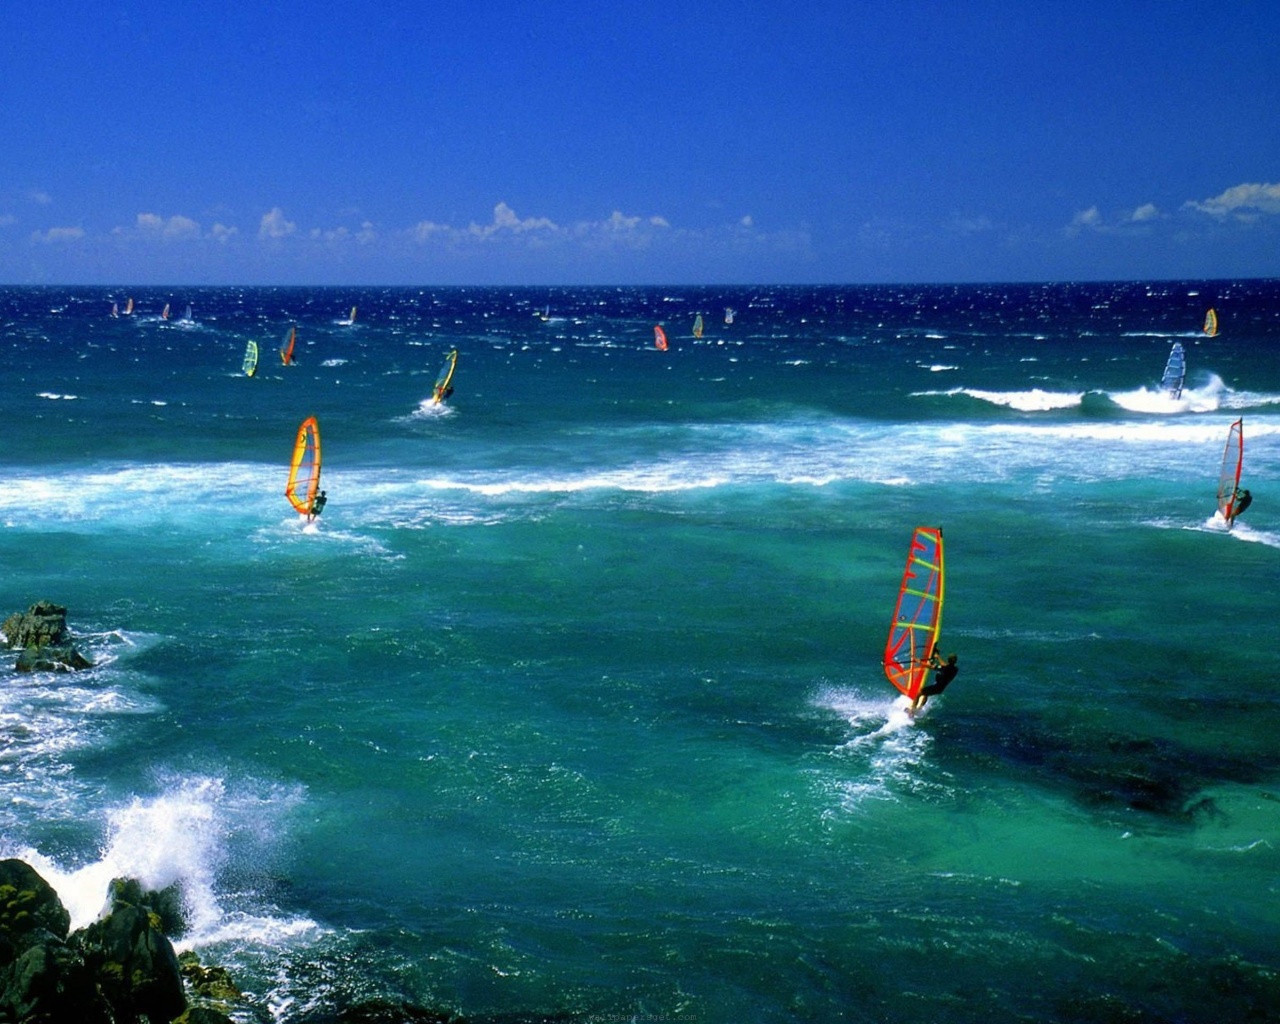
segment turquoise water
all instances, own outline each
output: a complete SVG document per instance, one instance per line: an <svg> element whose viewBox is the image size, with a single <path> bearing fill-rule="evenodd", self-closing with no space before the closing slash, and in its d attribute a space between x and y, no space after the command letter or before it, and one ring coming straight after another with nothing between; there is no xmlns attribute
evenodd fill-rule
<svg viewBox="0 0 1280 1024"><path fill-rule="evenodd" d="M1280 281L963 288L384 290L179 289L137 294L133 318L107 315L123 289L2 290L1 616L45 598L62 604L98 667L77 676L3 673L0 691L0 854L27 857L54 883L79 924L95 916L113 875L184 886L191 926L177 942L231 967L246 992L243 1021L319 1022L364 999L399 1000L479 1018L738 1021L1225 1020L1278 1011L1280 698L1273 683L1280 525ZM960 654L960 678L912 724L878 663L913 526L943 526L949 563L943 646ZM305 528L282 496L293 435L306 415L320 420L329 503L319 523ZM1214 495L1227 427L1242 416L1253 506L1230 533L1215 516ZM1158 380L1174 340L1187 347L1189 374L1181 400L1159 393ZM435 371L450 348L460 351L453 399L430 406ZM282 368L274 352L295 322L299 365ZM248 338L263 347L258 376L238 372ZM1208 304L1219 308L1223 334L1205 339L1197 329ZM193 307L193 325L159 320L163 302ZM665 323L671 350L653 350L653 324Z"/></svg>

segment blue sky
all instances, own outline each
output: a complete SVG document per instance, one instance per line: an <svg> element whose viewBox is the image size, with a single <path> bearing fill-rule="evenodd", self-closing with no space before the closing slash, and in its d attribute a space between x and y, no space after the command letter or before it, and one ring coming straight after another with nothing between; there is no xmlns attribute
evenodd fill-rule
<svg viewBox="0 0 1280 1024"><path fill-rule="evenodd" d="M65 0L57 4L4 4L0 16L0 282L22 284L609 284L866 283L1280 276L1280 4L1269 0L965 0L613 2L296 2L209 4Z"/></svg>

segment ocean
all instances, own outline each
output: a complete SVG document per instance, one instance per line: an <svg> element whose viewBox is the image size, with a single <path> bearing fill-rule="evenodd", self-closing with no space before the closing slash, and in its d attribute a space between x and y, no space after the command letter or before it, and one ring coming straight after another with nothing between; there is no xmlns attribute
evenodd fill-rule
<svg viewBox="0 0 1280 1024"><path fill-rule="evenodd" d="M0 619L43 599L62 605L92 669L74 674L0 672L0 855L26 858L55 886L79 927L100 913L111 877L182 887L189 923L174 945L229 968L244 992L238 1022L320 1023L377 1000L488 1021L901 1022L1245 1020L1280 1014L1280 694L1275 681L1280 621L1280 280L925 287L421 288L1 288ZM943 528L948 566L941 646L958 654L959 678L912 721L880 665L912 531L918 524ZM308 415L319 421L328 507L307 526L283 496L295 433ZM1214 506L1224 442L1233 420L1244 419L1244 475L1256 502L1229 532ZM1173 399L1158 384L1173 343L1187 349L1186 390ZM434 406L431 385L449 350L459 352L453 396ZM277 349L296 324L297 365L282 366ZM247 340L262 347L256 377L240 372ZM1221 317L1216 338L1200 331L1209 306ZM192 320L160 319L166 301Z"/></svg>

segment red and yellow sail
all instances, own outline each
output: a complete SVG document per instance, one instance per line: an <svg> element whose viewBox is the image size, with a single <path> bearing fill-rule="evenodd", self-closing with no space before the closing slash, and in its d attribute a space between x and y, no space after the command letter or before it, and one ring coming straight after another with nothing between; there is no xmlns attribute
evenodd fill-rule
<svg viewBox="0 0 1280 1024"><path fill-rule="evenodd" d="M658 350L665 351L668 349L668 340L664 328L660 325L655 325L654 329L655 341L655 346Z"/></svg>
<svg viewBox="0 0 1280 1024"><path fill-rule="evenodd" d="M312 415L301 423L296 438L285 495L295 510L304 516L310 514L319 485L321 472L321 449L318 422Z"/></svg>
<svg viewBox="0 0 1280 1024"><path fill-rule="evenodd" d="M1215 308L1211 308L1207 311L1203 327L1203 333L1208 336L1213 337L1219 333L1218 319Z"/></svg>
<svg viewBox="0 0 1280 1024"><path fill-rule="evenodd" d="M939 638L944 595L944 579L943 538L941 528L917 527L913 535L883 658L884 670L889 681L906 696L914 700L924 685L929 669L929 660Z"/></svg>
<svg viewBox="0 0 1280 1024"><path fill-rule="evenodd" d="M296 343L296 326L290 328L282 345L280 353L283 365L292 365L294 362L294 350Z"/></svg>

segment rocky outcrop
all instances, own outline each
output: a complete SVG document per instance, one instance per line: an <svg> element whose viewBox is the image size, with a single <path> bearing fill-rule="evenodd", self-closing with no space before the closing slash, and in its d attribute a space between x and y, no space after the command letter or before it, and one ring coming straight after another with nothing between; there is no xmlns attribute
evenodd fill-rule
<svg viewBox="0 0 1280 1024"><path fill-rule="evenodd" d="M25 861L0 859L0 1020L50 1024L75 1021L79 1024L119 1024L145 1021L158 1024L179 1020L187 1024L230 1024L224 1009L240 995L223 969L202 967L192 954L181 964L161 925L181 912L178 891L146 892L135 881L113 881L104 916L85 928L69 934L69 915L53 889ZM183 977L187 976L198 999L189 1005Z"/></svg>
<svg viewBox="0 0 1280 1024"><path fill-rule="evenodd" d="M21 650L16 665L17 671L70 671L92 667L92 662L77 650L66 624L66 608L47 601L39 601L26 611L9 616L0 627L5 648Z"/></svg>

